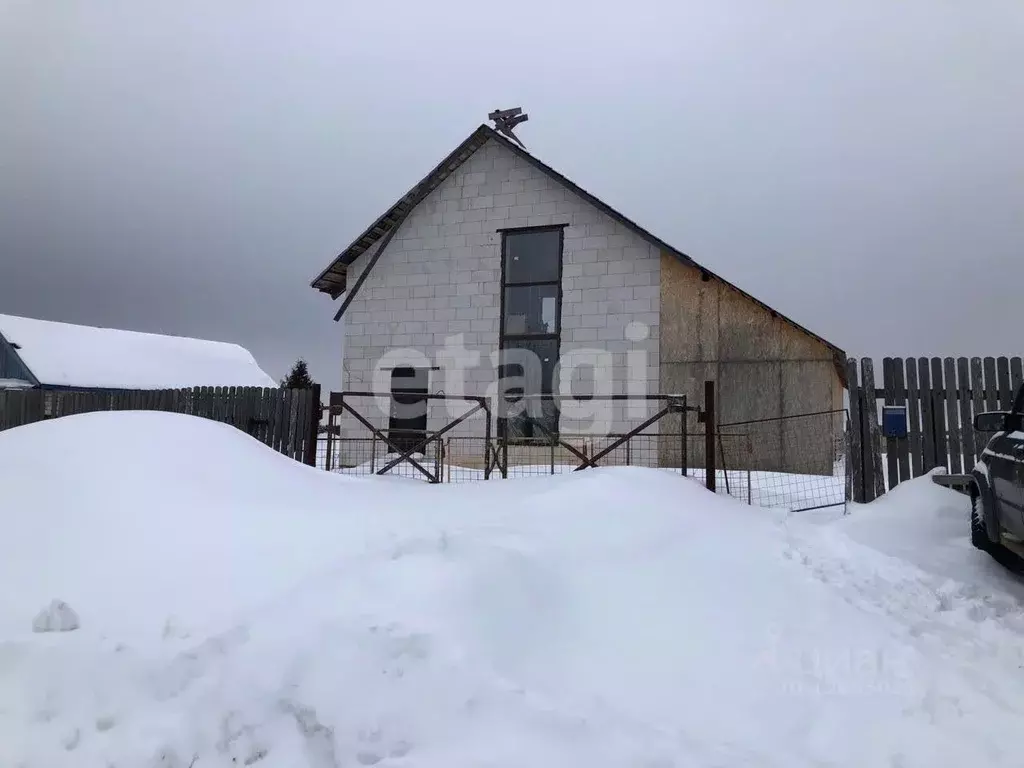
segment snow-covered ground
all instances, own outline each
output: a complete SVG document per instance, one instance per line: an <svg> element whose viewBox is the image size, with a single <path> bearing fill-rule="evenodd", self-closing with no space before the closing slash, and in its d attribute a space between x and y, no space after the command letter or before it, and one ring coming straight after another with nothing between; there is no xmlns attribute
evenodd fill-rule
<svg viewBox="0 0 1024 768"><path fill-rule="evenodd" d="M0 432L0 766L187 767L522 766L1019 766L1021 751L1013 738L1024 701L1024 588L967 543L965 499L922 478L851 514L770 512L709 494L694 481L656 470L617 468L510 481L432 486L399 478L355 478L301 466L225 425L176 414L109 412L63 418ZM71 632L34 633L33 620L57 598L76 613L81 627Z"/></svg>

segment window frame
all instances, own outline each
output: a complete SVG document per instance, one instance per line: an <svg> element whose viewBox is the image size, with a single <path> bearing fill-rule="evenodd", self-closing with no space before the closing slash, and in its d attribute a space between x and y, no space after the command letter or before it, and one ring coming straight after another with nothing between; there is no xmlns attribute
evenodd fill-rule
<svg viewBox="0 0 1024 768"><path fill-rule="evenodd" d="M561 337L562 333L563 276L565 229L569 224L547 225L501 229L496 230L501 234L501 265L499 289L500 296L499 309L499 382L504 378L501 374L505 373L504 351L509 348L505 343L509 341L554 341L557 358L555 362L556 368L560 360ZM549 280L508 283L506 266L509 236L539 232L558 232L558 259L557 276L555 280ZM555 332L541 333L506 333L506 297L508 288L543 286L556 285ZM506 418L498 417L498 429L500 435L506 435ZM558 434L558 417L556 416L554 435ZM537 438L521 438L526 442L535 441ZM553 379L551 385L552 391L557 384ZM549 393L542 392L537 394L557 394L553 391Z"/></svg>

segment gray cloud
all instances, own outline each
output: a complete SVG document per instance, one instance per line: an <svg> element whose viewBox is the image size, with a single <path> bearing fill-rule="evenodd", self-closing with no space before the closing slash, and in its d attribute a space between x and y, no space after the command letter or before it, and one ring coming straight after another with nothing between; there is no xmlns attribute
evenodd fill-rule
<svg viewBox="0 0 1024 768"><path fill-rule="evenodd" d="M1024 111L1019 75L1024 69L1024 5L1014 0L969 4L931 0L901 3L739 2L523 2L487 6L459 1L405 4L384 14L371 4L199 2L35 3L8 0L0 14L0 312L238 341L249 347L272 375L281 376L298 354L308 357L314 377L336 386L340 372L340 328L330 321L335 307L307 283L334 255L496 107L523 105L532 119L519 130L531 151L679 248L854 354L1020 354L1020 329L1010 323L1024 280L1024 154L1019 151Z"/></svg>

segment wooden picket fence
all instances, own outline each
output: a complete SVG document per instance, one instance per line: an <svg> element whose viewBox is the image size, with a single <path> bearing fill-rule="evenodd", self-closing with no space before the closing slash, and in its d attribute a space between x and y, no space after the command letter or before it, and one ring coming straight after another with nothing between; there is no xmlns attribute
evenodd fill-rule
<svg viewBox="0 0 1024 768"><path fill-rule="evenodd" d="M848 451L851 463L851 494L854 501L871 501L905 480L925 474L938 466L956 474L970 472L992 435L974 432L973 421L976 414L987 411L1010 410L1014 396L1024 379L1024 366L1020 357L926 358L883 358L881 387L877 387L871 359L849 360L847 369L851 422ZM908 431L905 438L883 437L879 419L880 405L906 406Z"/></svg>
<svg viewBox="0 0 1024 768"><path fill-rule="evenodd" d="M316 386L310 389L278 389L251 387L205 387L165 390L0 390L0 431L46 419L89 412L113 410L152 410L193 415L233 425L277 451L307 464L315 465L317 436L321 416L320 387Z"/></svg>

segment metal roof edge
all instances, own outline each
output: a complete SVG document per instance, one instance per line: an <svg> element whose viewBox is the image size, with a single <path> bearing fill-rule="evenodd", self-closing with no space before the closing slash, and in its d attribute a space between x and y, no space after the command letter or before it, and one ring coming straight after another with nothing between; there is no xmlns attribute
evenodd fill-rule
<svg viewBox="0 0 1024 768"><path fill-rule="evenodd" d="M459 157L472 147L474 152L479 147L473 147L475 143L483 144L494 132L485 125L480 125L436 166L395 202L365 230L324 269L311 283L311 287L331 295L334 300L345 290L331 291L324 279L339 266L347 266L393 228L399 226L406 216L423 197L439 185L465 161L472 152L464 158ZM352 253L364 239L368 241L357 253ZM405 212L400 211L403 205L407 206Z"/></svg>

